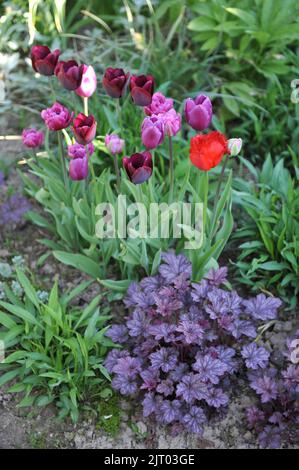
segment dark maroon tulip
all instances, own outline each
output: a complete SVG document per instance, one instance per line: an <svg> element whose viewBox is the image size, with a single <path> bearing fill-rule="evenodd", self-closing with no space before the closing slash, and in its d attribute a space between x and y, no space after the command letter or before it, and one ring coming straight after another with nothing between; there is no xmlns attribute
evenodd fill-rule
<svg viewBox="0 0 299 470"><path fill-rule="evenodd" d="M60 49L56 49L52 53L48 46L36 45L31 48L31 54L32 66L35 71L41 74L46 76L50 76L54 74L54 71L57 64L60 53Z"/></svg>
<svg viewBox="0 0 299 470"><path fill-rule="evenodd" d="M154 91L154 78L150 75L145 76L144 74L139 76L132 76L130 82L130 89L132 98L135 105L144 107L151 105L152 98Z"/></svg>
<svg viewBox="0 0 299 470"><path fill-rule="evenodd" d="M97 124L95 120L94 116L90 115L91 116L86 116L81 112L74 120L72 129L77 142L82 145L86 145L90 143L95 137Z"/></svg>
<svg viewBox="0 0 299 470"><path fill-rule="evenodd" d="M82 81L82 77L84 72L84 64L79 66L75 60L71 60L66 62L62 61L58 62L55 69L55 74L60 82L62 86L68 90L75 90L80 87Z"/></svg>
<svg viewBox="0 0 299 470"><path fill-rule="evenodd" d="M148 180L152 174L153 166L151 152L146 151L142 153L136 153L129 157L123 157L123 165L125 169L130 180L135 184L140 184Z"/></svg>
<svg viewBox="0 0 299 470"><path fill-rule="evenodd" d="M129 76L129 73L126 74L123 69L119 68L112 68L110 67L106 69L102 82L106 92L110 97L115 98L119 98L122 96L127 80Z"/></svg>

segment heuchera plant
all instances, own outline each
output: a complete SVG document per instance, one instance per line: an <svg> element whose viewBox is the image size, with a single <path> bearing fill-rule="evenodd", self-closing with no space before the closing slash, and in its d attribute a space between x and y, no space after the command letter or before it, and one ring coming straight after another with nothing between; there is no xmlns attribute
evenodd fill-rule
<svg viewBox="0 0 299 470"><path fill-rule="evenodd" d="M251 429L255 430L258 434L259 442L262 447L279 448L283 440L293 444L298 443L299 435L299 366L292 361L292 353L294 353L292 346L295 342L298 344L299 334L299 329L294 337L287 340L285 355L285 363L278 372L275 366L274 358L269 367L248 372L248 377L250 386L256 393L260 400L259 406L251 406L246 411L248 424Z"/></svg>
<svg viewBox="0 0 299 470"><path fill-rule="evenodd" d="M236 291L231 291L218 287L226 282L227 268L213 270L199 283L191 283L190 278L192 269L191 264L183 255L175 255L170 252L163 255L158 276L144 278L140 283L132 283L124 300L126 307L133 310L126 319L126 325L113 325L106 334L116 343L125 344L125 350L114 349L109 353L105 364L109 372L113 374L112 386L123 395L134 396L141 392L144 417L153 416L159 424L170 424L177 430L184 428L191 432L202 434L204 424L215 411L228 405L231 392L233 376L246 367L258 374L262 374L269 361L269 352L253 340L257 337L257 329L260 324L276 317L281 302L278 298L268 297L262 294L248 300L242 299Z"/></svg>

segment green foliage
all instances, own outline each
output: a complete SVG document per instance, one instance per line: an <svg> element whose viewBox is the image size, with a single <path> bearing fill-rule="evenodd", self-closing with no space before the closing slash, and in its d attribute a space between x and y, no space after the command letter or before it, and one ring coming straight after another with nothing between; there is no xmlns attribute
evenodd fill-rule
<svg viewBox="0 0 299 470"><path fill-rule="evenodd" d="M88 287L88 283L84 283L63 295L59 295L57 282L53 285L48 302L43 303L39 300L36 290L23 271L17 270L17 278L23 289L25 294L23 299L16 297L8 285L4 286L8 301L0 301L0 338L5 344L5 360L0 365L0 387L12 381L15 383L7 390L11 393L22 393L22 398L18 406L25 407L34 405L42 407L52 403L58 407L60 419L69 415L73 421L77 421L85 400L98 399L102 391L107 388L110 378L103 364L106 352L114 344L103 335L107 329L106 323L110 317L105 312L101 313L98 306L101 296L97 296L91 303L84 308L72 306L71 301Z"/></svg>
<svg viewBox="0 0 299 470"><path fill-rule="evenodd" d="M242 159L255 181L247 181L243 179L236 179L234 193L235 199L245 210L250 218L242 220L242 226L235 235L235 239L239 239L243 241L239 247L242 251L236 264L238 270L236 274L237 280L249 286L254 290L261 289L275 291L292 307L296 305L299 287L299 205L298 168L294 167L298 175L294 178L284 166L283 160L279 160L275 167L269 154L260 170L254 167L248 162Z"/></svg>
<svg viewBox="0 0 299 470"><path fill-rule="evenodd" d="M111 396L105 400L101 400L98 409L98 422L97 427L103 429L106 433L112 437L116 437L119 432L121 421L121 410L119 404L119 400L117 396L111 394Z"/></svg>

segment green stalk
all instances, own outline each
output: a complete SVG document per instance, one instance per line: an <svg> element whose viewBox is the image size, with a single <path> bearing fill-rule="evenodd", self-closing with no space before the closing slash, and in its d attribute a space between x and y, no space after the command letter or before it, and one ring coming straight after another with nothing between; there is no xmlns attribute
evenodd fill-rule
<svg viewBox="0 0 299 470"><path fill-rule="evenodd" d="M116 179L117 185L116 183L118 194L120 191L121 180L120 175L120 171L118 163L117 155L115 154L113 154L114 167L115 169Z"/></svg>
<svg viewBox="0 0 299 470"><path fill-rule="evenodd" d="M66 163L64 155L63 144L62 135L62 131L58 131L58 135L59 153L60 159L63 176L64 184L66 190L68 190L68 179L67 172Z"/></svg>
<svg viewBox="0 0 299 470"><path fill-rule="evenodd" d="M84 113L87 117L89 112L88 109L88 97L83 97L83 99Z"/></svg>
<svg viewBox="0 0 299 470"><path fill-rule="evenodd" d="M172 202L173 198L174 184L174 171L173 152L173 147L172 136L169 136L169 156L170 174L170 187L169 202Z"/></svg>
<svg viewBox="0 0 299 470"><path fill-rule="evenodd" d="M216 226L214 229L214 226L216 222L216 212L217 206L219 199L221 187L222 183L229 157L229 154L227 154L223 163L221 173L219 178L215 196L214 203L213 212L213 216L211 228L212 233L211 234L211 242L215 235L216 230Z"/></svg>

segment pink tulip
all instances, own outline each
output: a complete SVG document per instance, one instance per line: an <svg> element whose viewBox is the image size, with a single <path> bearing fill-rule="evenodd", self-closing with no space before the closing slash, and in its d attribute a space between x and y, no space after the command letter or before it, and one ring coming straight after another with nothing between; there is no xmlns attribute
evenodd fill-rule
<svg viewBox="0 0 299 470"><path fill-rule="evenodd" d="M69 172L70 178L75 181L78 181L86 179L88 175L88 159L89 158L85 157L83 158L79 158L73 159L70 161Z"/></svg>
<svg viewBox="0 0 299 470"><path fill-rule="evenodd" d="M152 149L156 148L160 144L161 144L164 139L164 124L162 119L155 115L150 116L152 117L146 117L143 121L141 130L142 132L142 141L147 149Z"/></svg>
<svg viewBox="0 0 299 470"><path fill-rule="evenodd" d="M79 158L83 158L87 156L90 156L94 153L94 146L91 142L87 145L88 155L87 154L86 150L86 146L76 143L74 144L68 146L68 156L74 159Z"/></svg>
<svg viewBox="0 0 299 470"><path fill-rule="evenodd" d="M120 154L123 150L125 145L125 141L122 139L116 134L107 134L105 137L105 143L106 147L112 155Z"/></svg>
<svg viewBox="0 0 299 470"><path fill-rule="evenodd" d="M165 113L170 110L173 106L173 99L171 98L166 98L162 93L158 92L157 92L153 94L152 101L150 105L144 108L145 114L151 116L152 114L156 114Z"/></svg>
<svg viewBox="0 0 299 470"><path fill-rule="evenodd" d="M43 144L44 140L44 133L42 132L32 128L33 129L24 129L22 133L22 139L23 145L29 148L35 148L39 147Z"/></svg>
<svg viewBox="0 0 299 470"><path fill-rule="evenodd" d="M162 119L164 125L164 129L165 135L172 136L176 135L179 131L181 128L181 121L182 123L181 114L177 113L173 108L167 112L158 116Z"/></svg>
<svg viewBox="0 0 299 470"><path fill-rule="evenodd" d="M71 114L66 107L65 107L58 102L55 102L51 108L46 109L41 112L41 116L49 130L54 131L63 130L61 129L67 128L70 124L73 117L73 113Z"/></svg>
<svg viewBox="0 0 299 470"><path fill-rule="evenodd" d="M208 96L203 95L199 95L194 99L188 98L185 103L185 115L187 123L194 129L200 131L205 130L210 124L212 117L212 104Z"/></svg>
<svg viewBox="0 0 299 470"><path fill-rule="evenodd" d="M92 66L90 65L91 66L84 65L83 68L83 72L82 79L80 87L75 90L76 94L82 97L89 98L95 92L97 85L97 80L95 72Z"/></svg>

